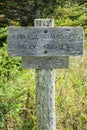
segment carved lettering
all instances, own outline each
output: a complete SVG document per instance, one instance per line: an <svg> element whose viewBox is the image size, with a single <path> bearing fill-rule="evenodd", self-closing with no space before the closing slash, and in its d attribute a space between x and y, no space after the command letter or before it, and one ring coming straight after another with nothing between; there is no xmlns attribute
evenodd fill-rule
<svg viewBox="0 0 87 130"><path fill-rule="evenodd" d="M29 49L35 49L37 46L35 44L31 44L30 46L29 44Z"/></svg>
<svg viewBox="0 0 87 130"><path fill-rule="evenodd" d="M49 44L42 46L46 49L68 49L70 47L66 44L61 44L57 45L53 44Z"/></svg>
<svg viewBox="0 0 87 130"><path fill-rule="evenodd" d="M43 27L45 28L31 27L27 28L25 27L19 28L21 27L14 27L14 29L10 28L9 29L8 41L9 45L8 44L9 50L8 48L10 56L14 55L21 56L60 56L79 55L83 53L83 30L82 28L78 28L68 27L70 28L62 27L53 28ZM11 52L12 49L12 54Z"/></svg>
<svg viewBox="0 0 87 130"><path fill-rule="evenodd" d="M78 36L77 38L76 34L71 34L73 33L68 34L66 33L60 32L56 34L57 33L54 34L53 32L52 34L46 33L42 32L44 33L42 33L39 35L35 33L34 35L34 33L28 34L24 34L18 33L20 34L15 34L11 37L14 39L23 40L33 39L31 40L36 39L34 40L38 39L42 39L40 38L45 39L60 39L73 40L83 40L81 36ZM45 30L44 29L44 31L45 31Z"/></svg>
<svg viewBox="0 0 87 130"><path fill-rule="evenodd" d="M42 46L46 49L53 49L57 48L57 45L53 44L49 44Z"/></svg>
<svg viewBox="0 0 87 130"><path fill-rule="evenodd" d="M36 34L27 34L27 38L30 39L38 39L38 35Z"/></svg>
<svg viewBox="0 0 87 130"><path fill-rule="evenodd" d="M26 44L22 44L22 48L21 46L22 49L27 49L27 45Z"/></svg>
<svg viewBox="0 0 87 130"><path fill-rule="evenodd" d="M27 37L23 34L17 34L16 37L18 39L25 39Z"/></svg>

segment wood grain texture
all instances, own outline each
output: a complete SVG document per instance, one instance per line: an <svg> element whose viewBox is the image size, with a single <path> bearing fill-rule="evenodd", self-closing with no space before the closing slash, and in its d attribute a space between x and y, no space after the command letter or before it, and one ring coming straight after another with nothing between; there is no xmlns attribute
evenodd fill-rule
<svg viewBox="0 0 87 130"><path fill-rule="evenodd" d="M28 57L22 57L22 67L24 68L39 69L50 69L55 68L59 69L62 68L68 68L69 61L69 57L65 56L66 57L36 57L28 56L30 57L26 56ZM34 22L34 26L37 27L48 27L46 26L50 27L54 27L54 19L35 19Z"/></svg>
<svg viewBox="0 0 87 130"><path fill-rule="evenodd" d="M69 64L69 57L57 57L59 58L51 57L45 57L47 58L41 57L37 57L39 58L33 57L22 57L22 66L23 68L38 69L59 69L68 68Z"/></svg>
<svg viewBox="0 0 87 130"><path fill-rule="evenodd" d="M56 130L56 122L55 107L55 78L54 74L55 75L53 70L50 69L46 70L42 70L38 69L37 71L36 69L36 105L37 121L37 130Z"/></svg>
<svg viewBox="0 0 87 130"><path fill-rule="evenodd" d="M83 53L83 37L84 39L83 33L83 29L80 27L42 27L43 23L40 28L38 27L9 27L8 30L8 46L9 56L30 56L41 57L53 56L57 57L58 56L73 56L82 55Z"/></svg>
<svg viewBox="0 0 87 130"><path fill-rule="evenodd" d="M55 77L54 70L50 69L36 69L35 73L36 75L36 106L37 122L37 130L56 130L56 122L55 107ZM44 20L42 18L42 22L41 27L42 25L44 26L49 25L49 26L51 25L49 21L51 20L47 20L48 19ZM38 26L39 22L39 20L41 21L41 19L38 20L38 22L34 25L37 26ZM50 21L52 22L52 26L54 26L53 22L55 21L53 20ZM46 62L45 58L44 61L45 62ZM49 24L46 23L48 22ZM40 28L40 25L39 26ZM46 64L45 65L46 67Z"/></svg>
<svg viewBox="0 0 87 130"><path fill-rule="evenodd" d="M54 19L35 19L34 22L34 26L37 27L54 27Z"/></svg>

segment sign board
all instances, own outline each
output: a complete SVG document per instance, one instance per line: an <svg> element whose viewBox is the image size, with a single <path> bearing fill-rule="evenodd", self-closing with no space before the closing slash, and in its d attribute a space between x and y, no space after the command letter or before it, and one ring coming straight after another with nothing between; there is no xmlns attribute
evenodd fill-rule
<svg viewBox="0 0 87 130"><path fill-rule="evenodd" d="M82 55L83 53L83 28L79 27L9 27L8 30L8 48L9 56L26 56L43 57L48 57L56 56L54 57L61 56L73 56Z"/></svg>
<svg viewBox="0 0 87 130"><path fill-rule="evenodd" d="M26 69L28 68L33 69L54 69L54 68L59 69L62 68L60 69L68 68L69 64L69 57L67 56L61 57L63 56L59 57L32 57L26 56L28 57L22 57L22 67ZM40 27L38 28L43 27L54 27L54 19L35 19L34 22L34 26L36 27Z"/></svg>
<svg viewBox="0 0 87 130"><path fill-rule="evenodd" d="M54 19L35 19L34 22L34 26L37 27L54 27Z"/></svg>
<svg viewBox="0 0 87 130"><path fill-rule="evenodd" d="M22 57L22 66L23 68L38 69L50 69L48 68L53 69L55 68L58 69L62 68L60 69L67 68L68 68L69 64L69 57L67 56L63 57L57 57L59 58L54 57L50 58L52 57L45 57L47 58L41 57L38 58L34 57Z"/></svg>

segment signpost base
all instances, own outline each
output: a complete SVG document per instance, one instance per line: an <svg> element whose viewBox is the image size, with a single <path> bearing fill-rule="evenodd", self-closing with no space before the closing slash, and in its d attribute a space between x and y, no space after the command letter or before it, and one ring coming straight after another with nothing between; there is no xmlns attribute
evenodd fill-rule
<svg viewBox="0 0 87 130"><path fill-rule="evenodd" d="M55 107L55 80L54 71L50 69L46 70L42 70L38 69L36 71L36 105L37 121L37 130L56 130L56 122Z"/></svg>

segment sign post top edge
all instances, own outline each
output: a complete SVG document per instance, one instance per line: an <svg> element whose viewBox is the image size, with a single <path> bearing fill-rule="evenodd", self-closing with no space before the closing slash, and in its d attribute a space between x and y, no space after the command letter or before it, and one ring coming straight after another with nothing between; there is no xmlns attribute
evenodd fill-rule
<svg viewBox="0 0 87 130"><path fill-rule="evenodd" d="M77 26L79 27L74 26L76 27L66 26L62 26L50 27L45 27L47 26L44 27L40 26L42 27L35 26L37 27L33 27L27 26L29 27L21 26L9 26L8 25L7 30L12 29L44 29L42 28L51 29L82 29L82 31L84 31L83 27Z"/></svg>

